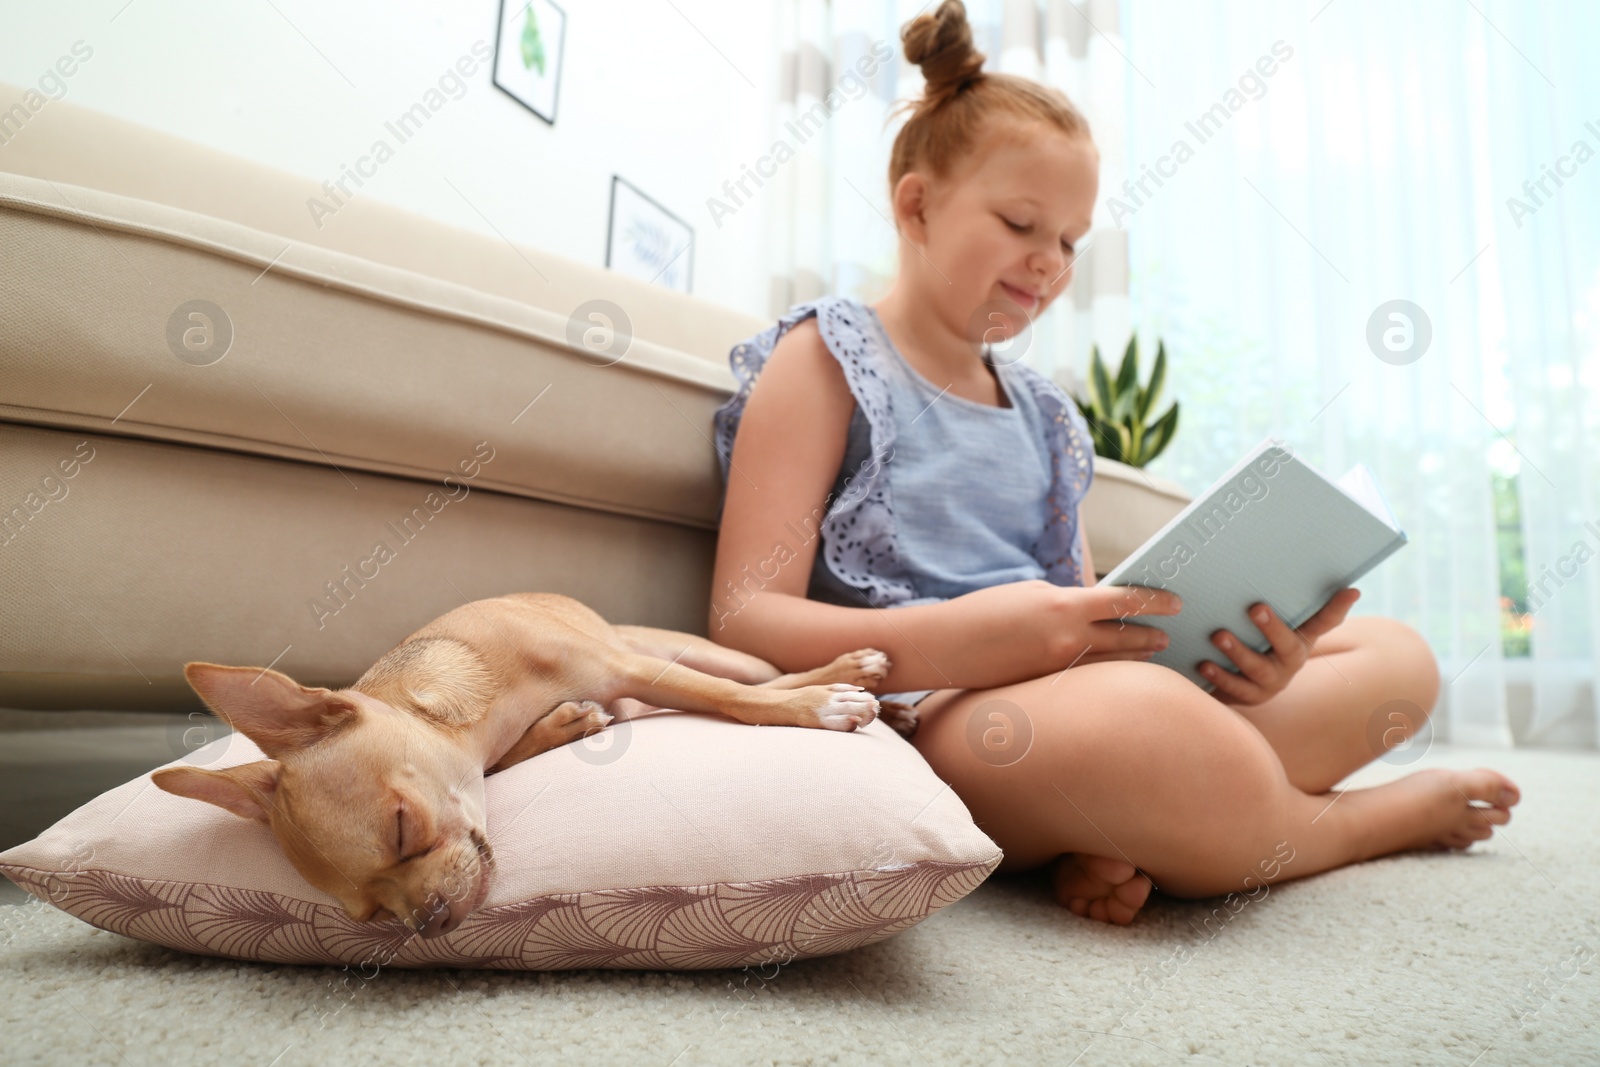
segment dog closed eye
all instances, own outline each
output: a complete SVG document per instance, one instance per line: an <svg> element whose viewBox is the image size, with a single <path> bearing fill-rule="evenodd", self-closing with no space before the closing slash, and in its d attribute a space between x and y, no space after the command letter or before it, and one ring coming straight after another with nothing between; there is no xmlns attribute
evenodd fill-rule
<svg viewBox="0 0 1600 1067"><path fill-rule="evenodd" d="M405 811L403 802L396 807L396 853L400 863L405 863L429 854L437 848L437 843L433 844L410 856L405 855ZM412 836L416 836L415 831Z"/></svg>

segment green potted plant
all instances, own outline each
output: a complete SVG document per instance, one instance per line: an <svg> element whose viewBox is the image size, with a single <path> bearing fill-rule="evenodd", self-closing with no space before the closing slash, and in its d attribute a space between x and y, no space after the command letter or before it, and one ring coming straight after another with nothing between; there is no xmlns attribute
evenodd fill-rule
<svg viewBox="0 0 1600 1067"><path fill-rule="evenodd" d="M1088 534L1097 578L1105 575L1192 501L1192 495L1179 484L1143 470L1170 444L1178 427L1179 405L1175 402L1151 422L1150 418L1164 386L1166 371L1165 342L1160 342L1148 384L1140 384L1138 341L1136 333L1129 342L1115 377L1109 375L1096 344L1092 349L1086 398L1073 397L1089 427L1095 448L1094 479L1080 511Z"/></svg>

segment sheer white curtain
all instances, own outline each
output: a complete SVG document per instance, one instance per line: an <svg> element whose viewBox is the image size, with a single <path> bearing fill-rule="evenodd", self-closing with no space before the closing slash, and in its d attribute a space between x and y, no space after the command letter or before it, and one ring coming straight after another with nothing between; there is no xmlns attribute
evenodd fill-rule
<svg viewBox="0 0 1600 1067"><path fill-rule="evenodd" d="M917 98L923 86L919 69L903 61L899 28L919 12L934 10L937 0L780 0L780 47L784 69L772 127L776 135L798 148L792 163L778 169L765 199L772 236L770 313L777 316L794 303L831 293L872 301L885 292L895 272L897 244L887 182L889 152L904 115L885 125L894 100ZM987 56L986 69L1022 74L1061 88L1087 116L1102 153L1103 182L1122 181L1125 82L1119 8L1114 0L972 0L966 5L977 48ZM1071 296L1032 327L1023 360L1071 388L1093 342L1119 354L1129 337L1127 235L1100 212L1078 269ZM864 60L877 70L862 91L846 75Z"/></svg>
<svg viewBox="0 0 1600 1067"><path fill-rule="evenodd" d="M1101 200L1071 295L1034 325L1025 361L1074 389L1094 342L1114 360L1136 326L1147 354L1160 336L1169 348L1169 395L1183 404L1175 443L1150 469L1199 491L1268 432L1281 435L1332 477L1359 461L1373 468L1411 543L1363 580L1357 612L1406 620L1431 641L1446 680L1434 736L1475 744L1596 745L1595 676L1600 640L1600 246L1600 69L1586 53L1600 37L1600 4L1500 0L1189 0L973 0L967 10L988 65L1060 86L1087 115L1102 153ZM772 181L764 200L773 234L772 313L827 292L877 299L896 267L885 171L896 124L883 125L891 102L920 92L920 74L900 58L899 26L934 0L780 0L785 77L772 127L780 133L821 104L828 116ZM843 75L877 47L893 55L858 96Z"/></svg>
<svg viewBox="0 0 1600 1067"><path fill-rule="evenodd" d="M1435 718L1436 735L1474 744L1596 745L1595 670L1600 648L1600 314L1600 77L1591 52L1600 35L1600 6L1578 3L1227 0L1181 4L1126 2L1129 188L1105 182L1103 197L1130 239L1132 313L1142 333L1164 336L1183 417L1174 445L1151 469L1198 488L1266 433L1279 433L1331 476L1362 460L1373 468L1411 543L1364 580L1356 614L1387 614L1416 626L1435 648L1447 685ZM1508 485L1497 506L1494 476Z"/></svg>

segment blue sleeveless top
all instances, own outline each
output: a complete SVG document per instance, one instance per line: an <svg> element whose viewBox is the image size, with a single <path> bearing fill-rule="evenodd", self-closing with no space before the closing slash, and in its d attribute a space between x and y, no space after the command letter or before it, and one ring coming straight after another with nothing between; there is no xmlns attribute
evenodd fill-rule
<svg viewBox="0 0 1600 1067"><path fill-rule="evenodd" d="M992 585L1042 578L1060 585L1082 585L1082 550L1077 528L1078 508L1092 481L1092 442L1084 417L1063 389L1025 364L990 364L1011 407L996 407L951 394L928 381L895 349L873 307L844 297L827 297L795 306L772 328L733 347L729 360L740 389L713 414L715 444L726 489L736 428L759 373L784 332L815 314L826 347L839 362L855 400L845 454L832 489L806 597L845 606L890 608L943 601ZM880 699L917 698L920 694L880 694Z"/></svg>

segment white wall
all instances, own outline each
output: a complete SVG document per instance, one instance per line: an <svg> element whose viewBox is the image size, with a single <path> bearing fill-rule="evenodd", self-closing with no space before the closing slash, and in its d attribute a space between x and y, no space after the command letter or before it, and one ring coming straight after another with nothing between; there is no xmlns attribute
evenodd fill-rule
<svg viewBox="0 0 1600 1067"><path fill-rule="evenodd" d="M566 0L565 52L556 123L551 127L490 83L490 65L482 64L459 99L451 99L359 192L462 227L494 233L596 266L604 264L611 175L620 174L694 227L693 293L765 317L768 297L764 213L740 211L716 228L705 202L771 143L769 120L777 75L776 31L770 5L732 0ZM65 99L321 181L338 177L384 133L383 125L417 102L479 39L494 47L498 0L85 0L0 0L0 81L31 87L81 38L94 53L66 83Z"/></svg>

